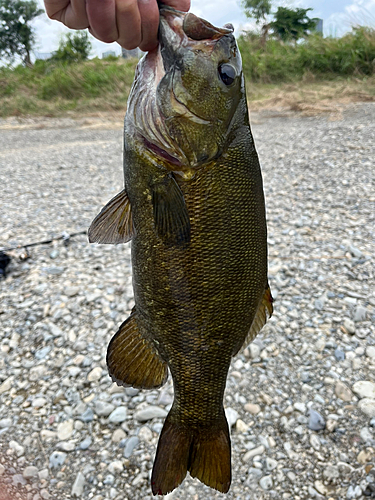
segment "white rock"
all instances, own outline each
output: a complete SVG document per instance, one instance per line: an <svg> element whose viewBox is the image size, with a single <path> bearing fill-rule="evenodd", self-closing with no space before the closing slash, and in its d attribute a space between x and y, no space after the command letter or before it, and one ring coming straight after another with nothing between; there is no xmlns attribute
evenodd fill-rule
<svg viewBox="0 0 375 500"><path fill-rule="evenodd" d="M370 417L375 417L375 399L367 398L365 398L360 400L358 404L358 408L365 414Z"/></svg>
<svg viewBox="0 0 375 500"><path fill-rule="evenodd" d="M265 447L262 445L255 448L246 452L242 458L243 462L247 462L253 458L254 456L261 455L265 452Z"/></svg>
<svg viewBox="0 0 375 500"><path fill-rule="evenodd" d="M23 472L23 477L26 479L30 479L38 475L38 468L34 466L29 466L25 468Z"/></svg>
<svg viewBox="0 0 375 500"><path fill-rule="evenodd" d="M115 460L108 465L108 470L111 474L115 475L121 473L124 469L123 463L119 460Z"/></svg>
<svg viewBox="0 0 375 500"><path fill-rule="evenodd" d="M249 427L243 420L239 419L237 419L236 424L236 430L239 432L243 433L248 431Z"/></svg>
<svg viewBox="0 0 375 500"><path fill-rule="evenodd" d="M13 376L9 376L0 386L0 394L7 392L12 388L13 384L14 377Z"/></svg>
<svg viewBox="0 0 375 500"><path fill-rule="evenodd" d="M244 405L244 409L250 413L254 415L258 414L261 410L261 407L257 404L248 403Z"/></svg>
<svg viewBox="0 0 375 500"><path fill-rule="evenodd" d="M315 434L311 434L310 437L310 443L313 448L318 451L320 449L321 445L321 443L319 439Z"/></svg>
<svg viewBox="0 0 375 500"><path fill-rule="evenodd" d="M277 467L278 463L277 461L271 458L267 457L266 460L266 468L268 471L272 471L273 470Z"/></svg>
<svg viewBox="0 0 375 500"><path fill-rule="evenodd" d="M87 380L90 382L99 381L102 375L102 368L98 366L97 366L89 372L87 376Z"/></svg>
<svg viewBox="0 0 375 500"><path fill-rule="evenodd" d="M112 441L116 443L120 442L120 441L126 437L126 433L120 428L114 431L112 435Z"/></svg>
<svg viewBox="0 0 375 500"><path fill-rule="evenodd" d="M150 406L138 411L134 414L134 418L140 422L144 422L150 420L154 418L162 418L167 416L167 411L157 406Z"/></svg>
<svg viewBox="0 0 375 500"><path fill-rule="evenodd" d="M71 419L68 420L60 423L57 428L57 434L58 438L60 441L64 441L68 439L72 436L74 429L74 421Z"/></svg>
<svg viewBox="0 0 375 500"><path fill-rule="evenodd" d="M113 410L110 415L109 414L108 420L113 423L120 423L125 421L126 420L127 412L127 408L124 406L120 406Z"/></svg>
<svg viewBox="0 0 375 500"><path fill-rule="evenodd" d="M261 350L259 346L256 344L253 343L249 345L248 350L249 348L250 357L253 359L259 358Z"/></svg>
<svg viewBox="0 0 375 500"><path fill-rule="evenodd" d="M146 442L150 442L152 439L153 435L151 429L148 429L150 428L146 426L142 426L138 433L138 438L142 441Z"/></svg>
<svg viewBox="0 0 375 500"><path fill-rule="evenodd" d="M358 407L361 411L363 413L369 417L375 417L375 399L368 398L364 398L358 403Z"/></svg>
<svg viewBox="0 0 375 500"><path fill-rule="evenodd" d="M370 381L359 381L355 383L354 384L352 388L354 393L358 395L360 399L365 398L370 398L375 399L375 383Z"/></svg>
<svg viewBox="0 0 375 500"><path fill-rule="evenodd" d="M78 472L71 491L72 495L78 497L82 496L84 489L85 478L83 474L80 472Z"/></svg>
<svg viewBox="0 0 375 500"><path fill-rule="evenodd" d="M272 488L273 484L272 477L270 476L265 476L260 479L259 484L263 490L269 490Z"/></svg>
<svg viewBox="0 0 375 500"><path fill-rule="evenodd" d="M300 413L305 414L306 410L306 405L304 403L296 402L293 406L295 410L299 411Z"/></svg>
<svg viewBox="0 0 375 500"><path fill-rule="evenodd" d="M9 443L9 448L15 451L15 452L18 458L19 457L23 455L25 450L23 446L22 446L17 442L13 440L12 439Z"/></svg>
<svg viewBox="0 0 375 500"><path fill-rule="evenodd" d="M375 346L368 346L366 349L366 356L370 358L375 358Z"/></svg>
<svg viewBox="0 0 375 500"><path fill-rule="evenodd" d="M225 413L228 423L229 429L236 424L236 422L239 416L238 412L232 408L229 407L225 409Z"/></svg>
<svg viewBox="0 0 375 500"><path fill-rule="evenodd" d="M47 402L47 400L45 398L41 397L39 398L37 398L32 401L32 406L36 408L38 408L44 406Z"/></svg>
<svg viewBox="0 0 375 500"><path fill-rule="evenodd" d="M106 417L110 415L115 410L115 406L111 403L108 403L104 401L98 400L100 401L96 401L95 406L95 412L98 416L102 416Z"/></svg>

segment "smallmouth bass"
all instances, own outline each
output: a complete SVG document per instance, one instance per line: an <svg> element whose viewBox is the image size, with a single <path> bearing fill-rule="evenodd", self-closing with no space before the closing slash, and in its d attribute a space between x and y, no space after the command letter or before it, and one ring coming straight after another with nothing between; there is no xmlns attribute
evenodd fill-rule
<svg viewBox="0 0 375 500"><path fill-rule="evenodd" d="M160 436L151 479L152 493L161 495L170 492L182 482L188 471L207 485L222 492L229 491L231 479L231 449L229 431L223 407L223 397L231 358L256 336L272 312L272 299L267 280L267 235L261 171L249 123L241 58L230 24L218 29L199 17L162 6L160 10L159 47L145 55L138 65L128 103L124 131L124 190L108 203L94 220L89 230L90 242L118 244L131 240L135 308L108 345L107 362L110 375L117 384L146 389L158 388L166 382L169 367L174 383L174 401Z"/></svg>

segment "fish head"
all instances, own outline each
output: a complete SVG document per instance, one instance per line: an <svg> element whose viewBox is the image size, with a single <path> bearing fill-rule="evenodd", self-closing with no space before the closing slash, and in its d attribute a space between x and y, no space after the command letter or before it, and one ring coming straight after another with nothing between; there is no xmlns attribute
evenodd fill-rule
<svg viewBox="0 0 375 500"><path fill-rule="evenodd" d="M206 21L190 13L180 12L164 5L160 10L159 47L148 54L139 62L136 79L129 99L128 114L146 142L146 146L169 163L175 171L189 171L220 156L225 147L235 114L240 102L245 103L243 107L247 113L241 58L233 33L232 24L218 29Z"/></svg>

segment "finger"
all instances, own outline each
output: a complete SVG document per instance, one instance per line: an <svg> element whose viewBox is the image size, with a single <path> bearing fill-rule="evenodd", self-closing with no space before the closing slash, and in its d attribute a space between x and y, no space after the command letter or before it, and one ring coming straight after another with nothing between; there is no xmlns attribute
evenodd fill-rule
<svg viewBox="0 0 375 500"><path fill-rule="evenodd" d="M45 7L47 15L52 19L57 20L61 22L68 27L72 29L83 29L88 28L89 24L86 12L86 4L85 0L45 0Z"/></svg>
<svg viewBox="0 0 375 500"><path fill-rule="evenodd" d="M109 43L116 41L119 35L116 23L116 5L115 0L86 0L86 10L92 34L101 41Z"/></svg>
<svg viewBox="0 0 375 500"><path fill-rule="evenodd" d="M140 14L141 20L141 42L139 46L141 50L145 51L149 51L157 47L158 43L157 34L158 34L159 16L159 11L158 6L156 0L138 0L138 6Z"/></svg>
<svg viewBox="0 0 375 500"><path fill-rule="evenodd" d="M184 11L182 12L187 12L190 8L190 0L163 0L163 3L177 10Z"/></svg>
<svg viewBox="0 0 375 500"><path fill-rule="evenodd" d="M137 0L116 0L116 18L118 34L117 42L126 49L130 50L139 46L141 42L141 18L138 7Z"/></svg>

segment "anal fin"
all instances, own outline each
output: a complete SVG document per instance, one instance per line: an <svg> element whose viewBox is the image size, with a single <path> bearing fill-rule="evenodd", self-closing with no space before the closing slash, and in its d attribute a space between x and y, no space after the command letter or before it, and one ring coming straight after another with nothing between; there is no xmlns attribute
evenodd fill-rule
<svg viewBox="0 0 375 500"><path fill-rule="evenodd" d="M132 386L137 388L150 389L156 388L161 386L166 382L168 374L167 369L167 365L161 358L157 352L151 341L142 336L137 324L137 315L134 311L127 320L121 325L119 330L110 341L107 352L107 363L109 374L114 382L119 385Z"/></svg>
<svg viewBox="0 0 375 500"><path fill-rule="evenodd" d="M131 206L125 188L105 205L105 206L92 222L88 231L88 238L91 243L112 244L117 244L129 242L133 235L133 228Z"/></svg>

